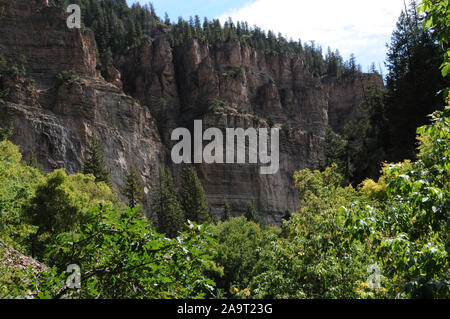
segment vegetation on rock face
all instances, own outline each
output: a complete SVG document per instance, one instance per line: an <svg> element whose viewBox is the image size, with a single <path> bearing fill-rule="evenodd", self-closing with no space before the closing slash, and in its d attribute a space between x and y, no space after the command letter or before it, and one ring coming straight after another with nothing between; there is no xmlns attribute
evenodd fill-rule
<svg viewBox="0 0 450 319"><path fill-rule="evenodd" d="M71 84L76 83L81 84L83 83L82 79L78 76L76 72L72 70L66 70L68 71L63 71L59 73L56 75L57 83L58 85L67 84Z"/></svg>
<svg viewBox="0 0 450 319"><path fill-rule="evenodd" d="M223 207L224 205L223 214L221 220L223 222L225 222L231 219L232 217L231 208L229 203L226 198L224 200Z"/></svg>
<svg viewBox="0 0 450 319"><path fill-rule="evenodd" d="M354 55L348 61L344 61L338 50L332 52L329 48L327 53L323 53L323 49L314 42L304 43L285 38L280 34L276 35L272 30L267 32L258 27L249 27L248 23L227 21L222 25L217 18L210 22L206 17L202 22L198 16L192 17L187 21L181 18L176 22L172 22L167 18L163 20L157 16L152 4L142 6L136 2L129 8L125 0L100 1L96 0L49 0L50 4L66 7L71 3L80 5L83 18L83 25L94 30L99 54L99 67L103 72L129 50L140 46L146 38L151 38L158 34L167 33L173 48L182 48L189 40L196 39L200 41L207 41L212 47L220 47L223 43L231 41L238 41L251 47L272 54L291 54L299 56L309 67L312 73L317 76L327 75L338 76L349 74L362 69L356 63ZM225 71L227 75L234 77L240 76L243 70L239 69Z"/></svg>
<svg viewBox="0 0 450 319"><path fill-rule="evenodd" d="M247 220L247 221L256 223L257 224L261 224L262 222L262 220L257 211L255 207L252 202L248 202L247 205L244 215L244 216Z"/></svg>
<svg viewBox="0 0 450 319"><path fill-rule="evenodd" d="M23 84L33 86L35 83L34 79L26 77L27 72L25 66L27 62L25 57L21 54L17 59L17 60L10 63L6 60L2 52L0 52L0 99L6 99L10 94L12 89L13 83L19 82L23 82Z"/></svg>

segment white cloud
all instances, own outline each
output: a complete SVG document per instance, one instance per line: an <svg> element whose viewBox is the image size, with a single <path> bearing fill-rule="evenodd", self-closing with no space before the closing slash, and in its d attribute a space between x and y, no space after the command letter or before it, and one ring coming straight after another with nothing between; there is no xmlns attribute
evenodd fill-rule
<svg viewBox="0 0 450 319"><path fill-rule="evenodd" d="M382 63L385 59L386 49L385 45L389 40L401 11L404 7L404 0L256 0L241 8L229 10L218 18L223 22L230 16L234 21L247 21L250 26L256 25L266 30L273 30L276 34L280 32L286 37L296 40L300 38L303 42L313 40L324 48L324 52L329 45L333 50L338 48L345 59L353 52L365 69L371 62Z"/></svg>

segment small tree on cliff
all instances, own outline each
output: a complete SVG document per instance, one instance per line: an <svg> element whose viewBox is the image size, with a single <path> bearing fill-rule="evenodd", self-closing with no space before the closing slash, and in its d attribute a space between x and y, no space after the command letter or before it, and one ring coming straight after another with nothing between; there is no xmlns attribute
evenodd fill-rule
<svg viewBox="0 0 450 319"><path fill-rule="evenodd" d="M133 165L131 165L125 181L125 187L123 191L124 195L128 198L128 205L130 208L134 208L142 201L143 197L143 184L141 178Z"/></svg>
<svg viewBox="0 0 450 319"><path fill-rule="evenodd" d="M252 202L248 202L247 205L247 207L244 215L247 220L253 222L257 224L262 224L262 222L261 218L257 212L255 207Z"/></svg>
<svg viewBox="0 0 450 319"><path fill-rule="evenodd" d="M207 201L204 189L197 175L195 168L191 166L186 166L183 170L182 184L181 193L181 202L186 218L197 223L202 224L206 222L211 222L210 208Z"/></svg>
<svg viewBox="0 0 450 319"><path fill-rule="evenodd" d="M221 220L223 222L225 222L231 219L232 218L230 205L226 198L225 200L224 198L224 211Z"/></svg>
<svg viewBox="0 0 450 319"><path fill-rule="evenodd" d="M159 179L159 185L154 194L153 205L153 209L156 213L158 218L158 232L166 234L167 237L173 238L177 236L179 232L183 230L185 218L183 211L177 199L177 193L171 175L169 171L165 172L164 168L160 168Z"/></svg>
<svg viewBox="0 0 450 319"><path fill-rule="evenodd" d="M84 174L91 174L95 176L95 182L104 182L110 185L111 183L109 173L109 171L104 162L104 157L102 149L100 144L98 140L94 137L93 137L88 147L87 152L87 158L83 166L83 170L82 170Z"/></svg>

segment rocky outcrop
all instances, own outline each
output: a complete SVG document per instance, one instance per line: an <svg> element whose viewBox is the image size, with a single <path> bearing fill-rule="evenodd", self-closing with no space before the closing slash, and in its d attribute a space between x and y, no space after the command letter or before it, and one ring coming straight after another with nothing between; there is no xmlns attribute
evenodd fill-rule
<svg viewBox="0 0 450 319"><path fill-rule="evenodd" d="M22 271L27 271L30 266L32 271L35 274L45 271L49 269L49 267L31 258L24 255L13 248L9 248L5 246L0 243L0 266L2 266L10 269L14 269Z"/></svg>
<svg viewBox="0 0 450 319"><path fill-rule="evenodd" d="M289 122L292 129L287 133L283 132L280 137L280 171L274 175L260 175L258 165L202 164L199 169L199 175L205 187L208 198L218 214L222 212L222 205L225 196L237 213L244 211L247 201L252 201L268 222L278 223L286 209L293 210L298 209L298 197L293 185L293 174L295 170L317 166L324 131L328 123L327 112L327 94L319 79L313 77L305 65L298 57L291 55L274 55L255 50L237 41L231 41L212 48L206 43L192 40L176 50L174 62L182 115L185 127L190 127L193 118L203 118L204 127L230 128L268 126L269 119L280 128L283 123ZM221 101L224 107L218 111L210 111L211 101Z"/></svg>
<svg viewBox="0 0 450 319"><path fill-rule="evenodd" d="M212 47L206 42L191 40L173 50L166 37L161 35L145 43L142 48L131 53L121 73L131 75L124 78L125 89L155 112L161 100L165 101L171 113L169 131L177 126L192 128L194 119L203 119L204 128L217 127L225 131L225 127L242 128L269 124L281 127L283 123L289 128L280 135L280 171L272 176L260 176L258 165L204 164L198 166L198 172L206 191L209 200L217 214L221 214L223 201L226 197L236 214L242 212L248 201L252 201L268 222L279 222L286 209L294 211L298 208L298 197L293 185L293 174L295 170L317 167L325 129L328 124L328 87L310 73L306 65L298 56L287 54L266 54L234 40ZM172 144L166 135L165 142L168 150ZM176 178L180 168L173 164Z"/></svg>
<svg viewBox="0 0 450 319"><path fill-rule="evenodd" d="M328 108L329 124L335 132L340 134L344 133L344 129L346 124L355 118L357 109L364 97L368 89L372 86L380 88L384 87L382 75L356 73L355 74L345 75L338 79L330 77L325 78L323 81L328 91L329 101L329 110Z"/></svg>
<svg viewBox="0 0 450 319"><path fill-rule="evenodd" d="M361 84L366 76L361 74L345 79L321 79L313 76L304 62L297 56L289 54L271 54L256 50L238 41L231 41L211 46L205 41L190 40L175 49L170 46L168 35L164 30L156 32L138 48L129 51L126 55L114 58L114 65L104 72L105 81L96 69L96 60L94 36L90 30L69 30L66 25L66 15L63 10L50 6L43 0L0 0L5 13L0 22L0 50L10 63L16 64L22 54L26 59L27 77L34 79L35 85L24 78L11 79L1 85L14 88L6 101L0 101L0 125L11 121L15 127L13 141L21 146L26 158L32 151L47 170L65 167L70 174L81 168L89 138L95 134L101 141L116 190L120 190L128 165L133 164L140 171L149 195L160 164L171 166L176 180L180 177L180 167L170 161L169 153L171 148L170 131L176 127L192 128L194 119L203 119L204 129L215 127L224 129L228 127L274 126L282 128L280 135L280 171L274 175L260 175L258 165L203 164L196 166L209 200L217 214L221 214L223 199L227 198L236 214L242 212L247 201L252 201L268 222L279 223L284 211L298 209L297 193L293 186L293 174L295 170L317 167L325 131L329 123L337 130L351 117L362 96ZM155 115L165 109L165 117L157 125L151 114ZM76 75L57 79L57 75L66 70L76 71Z"/></svg>
<svg viewBox="0 0 450 319"><path fill-rule="evenodd" d="M19 55L25 55L27 75L34 79L35 84L26 86L20 84L27 81L17 76L16 83L2 83L6 86L15 88L5 101L0 101L0 125L4 126L12 124L14 128L12 140L20 146L26 160L32 152L46 171L64 167L69 174L80 171L90 139L94 136L100 140L105 154L105 161L111 172L111 176L115 189L120 193L129 165L134 164L143 178L148 201L153 183L158 173L158 166L164 163L164 148L161 142L152 116L133 98L124 94L118 87L97 76L95 69L96 64L95 49L92 32L85 30L67 29L62 9L46 6L45 1L10 1L0 0L0 5L6 8L4 18L0 20L0 50L5 56L10 64L16 63ZM56 75L66 70L74 70L77 75L57 80Z"/></svg>

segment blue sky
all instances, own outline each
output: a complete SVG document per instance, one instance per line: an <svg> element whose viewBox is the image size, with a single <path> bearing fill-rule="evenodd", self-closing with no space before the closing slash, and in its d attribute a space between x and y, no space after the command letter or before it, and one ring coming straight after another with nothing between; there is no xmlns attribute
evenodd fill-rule
<svg viewBox="0 0 450 319"><path fill-rule="evenodd" d="M322 46L325 52L329 45L332 50L339 49L346 60L351 53L355 54L359 63L363 66L363 70L367 70L372 62L381 67L385 74L384 62L386 54L386 43L390 42L391 35L404 4L404 0L260 0L153 0L152 2L159 16L164 18L164 12L168 13L172 21L176 21L180 15L186 19L197 14L202 18L206 16L211 19L218 18L223 22L230 16L236 21L247 21L251 25L257 25L264 29L282 33L285 37L307 41L313 40ZM138 0L141 4L149 3L147 0ZM127 0L129 4L137 2L137 0Z"/></svg>
<svg viewBox="0 0 450 319"><path fill-rule="evenodd" d="M129 5L136 2L140 2L142 4L152 2L158 15L163 18L166 11L168 13L172 21L177 21L178 17L181 16L187 19L191 16L199 15L203 19L205 16L209 18L217 17L231 9L235 9L243 7L246 3L253 2L250 0L188 0L152 0L154 1L146 0L127 0Z"/></svg>

